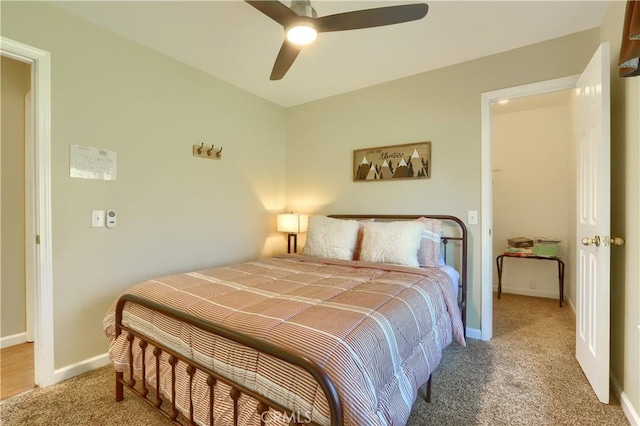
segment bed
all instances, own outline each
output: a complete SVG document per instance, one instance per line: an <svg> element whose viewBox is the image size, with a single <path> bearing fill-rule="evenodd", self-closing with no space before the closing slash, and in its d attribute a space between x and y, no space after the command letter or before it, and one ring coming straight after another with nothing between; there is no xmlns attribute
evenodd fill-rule
<svg viewBox="0 0 640 426"><path fill-rule="evenodd" d="M419 388L426 384L429 399L432 373L441 360L442 350L454 340L465 345L467 277L467 229L459 218L441 215L336 215L320 219L341 231L329 246L353 246L353 250L324 256L313 251L319 231L310 224L304 255L285 255L149 280L131 287L109 308L103 326L110 343L109 355L116 372L116 401L123 400L125 387L177 424L222 425L310 424L321 425L385 425L406 423ZM424 254L424 247L431 248L426 259L437 263L430 266L383 263L402 252ZM422 229L415 245L416 222ZM388 248L397 241L404 242L399 247ZM430 229L428 224L438 224L438 230Z"/></svg>

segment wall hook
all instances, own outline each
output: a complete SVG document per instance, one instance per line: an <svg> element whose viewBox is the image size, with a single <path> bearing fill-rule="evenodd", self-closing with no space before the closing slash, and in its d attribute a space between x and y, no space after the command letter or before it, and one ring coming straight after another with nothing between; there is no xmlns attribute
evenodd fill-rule
<svg viewBox="0 0 640 426"><path fill-rule="evenodd" d="M208 145L205 148L203 143L199 144L192 144L192 155L195 157L207 159L217 160L221 160L222 156L221 157L222 148L216 148L214 144Z"/></svg>

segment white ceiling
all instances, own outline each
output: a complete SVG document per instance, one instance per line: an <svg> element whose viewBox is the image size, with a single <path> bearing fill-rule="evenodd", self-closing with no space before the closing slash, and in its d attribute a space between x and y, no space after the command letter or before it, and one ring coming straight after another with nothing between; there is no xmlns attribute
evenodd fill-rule
<svg viewBox="0 0 640 426"><path fill-rule="evenodd" d="M321 34L313 44L302 51L285 77L279 81L269 81L272 66L283 41L284 32L281 26L241 0L224 1L91 1L51 2L62 9L280 105L288 107L485 56L600 26L609 1L427 1L430 13L422 20L379 28ZM319 16L362 9L417 2L413 1L384 1L316 0L312 3Z"/></svg>
<svg viewBox="0 0 640 426"><path fill-rule="evenodd" d="M571 93L576 89L566 89L564 90L556 91L542 94L516 98L508 100L508 102L504 103L494 102L492 105L492 111L493 115L497 115L506 114L536 109L567 105L571 102Z"/></svg>

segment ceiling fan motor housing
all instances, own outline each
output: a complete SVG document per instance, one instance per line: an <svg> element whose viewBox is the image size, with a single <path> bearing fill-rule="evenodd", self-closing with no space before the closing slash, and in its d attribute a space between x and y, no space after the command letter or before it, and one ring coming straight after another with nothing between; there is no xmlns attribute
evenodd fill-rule
<svg viewBox="0 0 640 426"><path fill-rule="evenodd" d="M291 10L292 10L299 15L304 17L315 18L317 17L317 13L315 9L311 5L309 0L292 0L291 5Z"/></svg>

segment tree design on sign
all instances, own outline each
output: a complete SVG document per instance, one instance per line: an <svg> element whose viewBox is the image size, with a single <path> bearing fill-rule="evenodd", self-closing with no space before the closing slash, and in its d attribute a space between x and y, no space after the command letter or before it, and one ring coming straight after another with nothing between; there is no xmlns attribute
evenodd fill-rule
<svg viewBox="0 0 640 426"><path fill-rule="evenodd" d="M374 181L400 179L418 179L430 178L431 148L431 142L414 143L414 144L354 150L354 181Z"/></svg>

